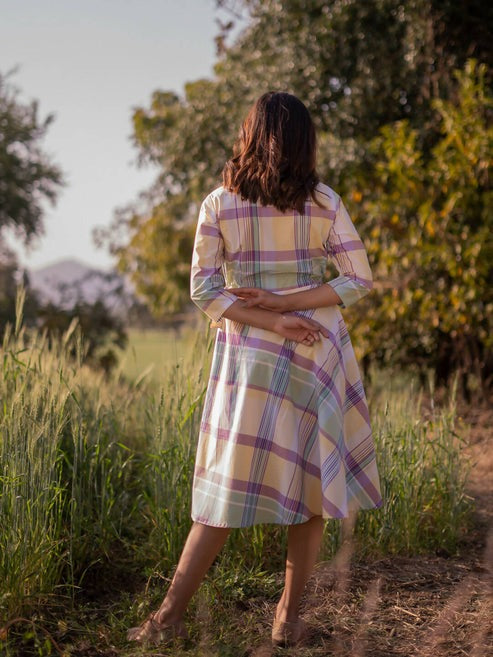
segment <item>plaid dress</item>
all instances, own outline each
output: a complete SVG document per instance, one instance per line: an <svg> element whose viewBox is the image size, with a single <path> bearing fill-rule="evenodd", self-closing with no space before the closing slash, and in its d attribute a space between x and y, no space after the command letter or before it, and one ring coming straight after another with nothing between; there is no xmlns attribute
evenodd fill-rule
<svg viewBox="0 0 493 657"><path fill-rule="evenodd" d="M220 318L226 309L238 299L227 287L259 287L283 294L323 285L328 257L335 264L340 275L327 283L335 289L346 307L366 295L372 287L372 277L363 245L339 196L329 187L319 183L316 192L322 208L309 198L302 215L294 210L282 212L271 206L262 206L245 200L221 187L210 193L201 206L192 261L191 298L212 321L219 323L198 440L192 492L192 520L217 527L244 527L262 523L298 524L318 515L328 518L347 517L349 509L379 507L382 503L366 398L351 342L338 305L297 313L317 321L328 329L331 335L310 346L284 339L276 333Z"/></svg>

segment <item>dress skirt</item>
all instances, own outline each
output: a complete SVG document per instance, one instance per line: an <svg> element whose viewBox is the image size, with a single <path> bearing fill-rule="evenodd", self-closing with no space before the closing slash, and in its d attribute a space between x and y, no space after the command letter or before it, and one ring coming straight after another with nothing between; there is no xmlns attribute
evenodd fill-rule
<svg viewBox="0 0 493 657"><path fill-rule="evenodd" d="M329 307L299 314L315 319L329 329L331 335L310 346L283 339L272 332L224 320L224 331L218 329L200 430L193 485L192 518L196 521L219 527L244 527L262 523L295 524L304 522L317 515L326 518L346 518L349 508L374 508L380 506L381 500L374 448L364 390L348 332L338 307Z"/></svg>

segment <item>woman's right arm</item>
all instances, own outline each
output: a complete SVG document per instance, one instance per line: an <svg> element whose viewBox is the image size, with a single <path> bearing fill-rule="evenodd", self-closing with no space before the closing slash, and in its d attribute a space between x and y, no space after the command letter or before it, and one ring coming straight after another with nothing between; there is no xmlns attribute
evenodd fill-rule
<svg viewBox="0 0 493 657"><path fill-rule="evenodd" d="M223 314L224 318L237 322L259 328L272 331L280 335L285 338L306 344L310 344L320 340L319 333L323 333L324 337L329 337L328 331L317 322L310 319L291 315L285 315L279 312L260 308L255 308L247 307L243 301L238 300L237 302L229 306Z"/></svg>
<svg viewBox="0 0 493 657"><path fill-rule="evenodd" d="M238 288L228 290L245 301L248 308L256 306L280 312L298 311L338 305L346 307L351 305L368 294L372 288L372 275L365 248L342 202L339 198L336 216L329 233L326 243L327 254L336 267L339 275L335 278L317 287L284 295L279 295L257 288Z"/></svg>

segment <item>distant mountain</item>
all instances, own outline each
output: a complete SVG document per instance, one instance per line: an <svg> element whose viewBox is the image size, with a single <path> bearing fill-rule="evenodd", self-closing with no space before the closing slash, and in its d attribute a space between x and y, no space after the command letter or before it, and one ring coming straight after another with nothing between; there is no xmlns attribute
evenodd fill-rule
<svg viewBox="0 0 493 657"><path fill-rule="evenodd" d="M44 304L50 302L63 307L72 307L77 301L82 302L93 303L99 299L103 301L107 307L115 312L119 312L126 309L133 299L132 288L128 281L115 271L107 271L93 267L76 259L65 259L49 265L27 271L31 287L36 291Z"/></svg>

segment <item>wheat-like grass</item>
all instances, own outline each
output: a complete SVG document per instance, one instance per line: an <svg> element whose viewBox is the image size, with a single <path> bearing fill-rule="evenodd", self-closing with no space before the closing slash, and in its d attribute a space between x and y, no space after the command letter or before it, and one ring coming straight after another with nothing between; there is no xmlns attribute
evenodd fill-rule
<svg viewBox="0 0 493 657"><path fill-rule="evenodd" d="M144 375L127 382L119 370L109 377L88 368L84 363L85 344L75 323L58 340L22 326L22 300L19 296L17 327L5 331L0 357L2 363L0 437L0 618L9 619L64 587L66 593L84 585L99 568L117 574L130 568L148 575L150 582L169 574L176 563L190 525L190 500L194 455L212 341L200 327L196 331L196 344L190 343L185 356L167 366L157 382ZM452 553L465 527L469 506L465 491L465 469L461 457L461 441L455 429L455 409L452 396L450 406L424 416L420 394L404 384L370 385L369 391L385 505L382 510L360 513L349 532L357 553L413 553L440 548ZM245 572L258 573L282 569L287 534L281 527L265 526L233 532L222 554L219 565L230 574L230 585ZM325 532L322 559L332 559L341 543L341 522L329 521Z"/></svg>

